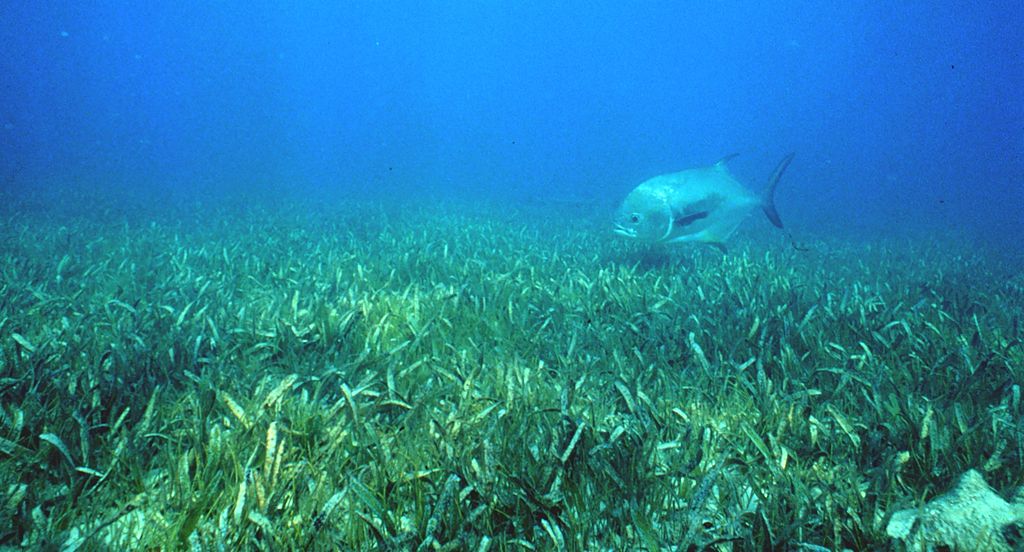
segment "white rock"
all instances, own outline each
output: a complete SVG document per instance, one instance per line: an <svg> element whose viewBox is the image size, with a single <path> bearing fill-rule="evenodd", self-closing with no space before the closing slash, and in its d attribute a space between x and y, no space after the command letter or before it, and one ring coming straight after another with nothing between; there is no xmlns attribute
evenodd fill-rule
<svg viewBox="0 0 1024 552"><path fill-rule="evenodd" d="M955 488L918 508L895 512L885 529L890 537L903 541L909 550L931 550L942 548L958 551L972 551L1011 552L1021 545L1022 534L1024 530L1024 504L1015 497L1015 503L1009 503L993 491L976 470L970 470L962 475Z"/></svg>

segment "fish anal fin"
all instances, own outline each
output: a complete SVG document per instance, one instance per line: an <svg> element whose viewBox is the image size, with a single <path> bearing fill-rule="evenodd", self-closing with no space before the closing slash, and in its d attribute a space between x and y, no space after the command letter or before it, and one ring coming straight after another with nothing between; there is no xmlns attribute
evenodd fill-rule
<svg viewBox="0 0 1024 552"><path fill-rule="evenodd" d="M722 242L718 241L712 241L708 242L704 242L709 245L719 250L723 255L728 254L728 249L726 245Z"/></svg>

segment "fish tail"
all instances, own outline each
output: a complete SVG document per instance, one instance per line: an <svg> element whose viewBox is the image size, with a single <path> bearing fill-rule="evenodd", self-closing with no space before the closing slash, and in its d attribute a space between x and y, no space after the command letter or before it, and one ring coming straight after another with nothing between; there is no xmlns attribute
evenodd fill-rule
<svg viewBox="0 0 1024 552"><path fill-rule="evenodd" d="M776 187L782 175L794 157L795 153L790 153L782 159L772 175L764 192L761 205L765 214L772 224L779 228L783 228L783 224L775 206L774 196Z"/></svg>

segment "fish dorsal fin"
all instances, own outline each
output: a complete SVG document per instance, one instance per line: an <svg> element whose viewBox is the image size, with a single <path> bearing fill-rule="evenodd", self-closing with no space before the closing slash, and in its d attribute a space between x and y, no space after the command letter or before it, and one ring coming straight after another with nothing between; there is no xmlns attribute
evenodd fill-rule
<svg viewBox="0 0 1024 552"><path fill-rule="evenodd" d="M714 164L714 168L721 171L728 171L727 163L740 154L738 153L732 153L721 158Z"/></svg>

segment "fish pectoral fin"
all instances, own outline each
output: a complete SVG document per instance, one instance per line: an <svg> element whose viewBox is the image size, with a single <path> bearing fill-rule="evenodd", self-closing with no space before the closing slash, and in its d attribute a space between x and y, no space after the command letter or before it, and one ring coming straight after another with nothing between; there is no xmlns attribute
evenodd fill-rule
<svg viewBox="0 0 1024 552"><path fill-rule="evenodd" d="M677 227L684 227L709 216L710 211L701 211L681 216L674 219L674 222Z"/></svg>

